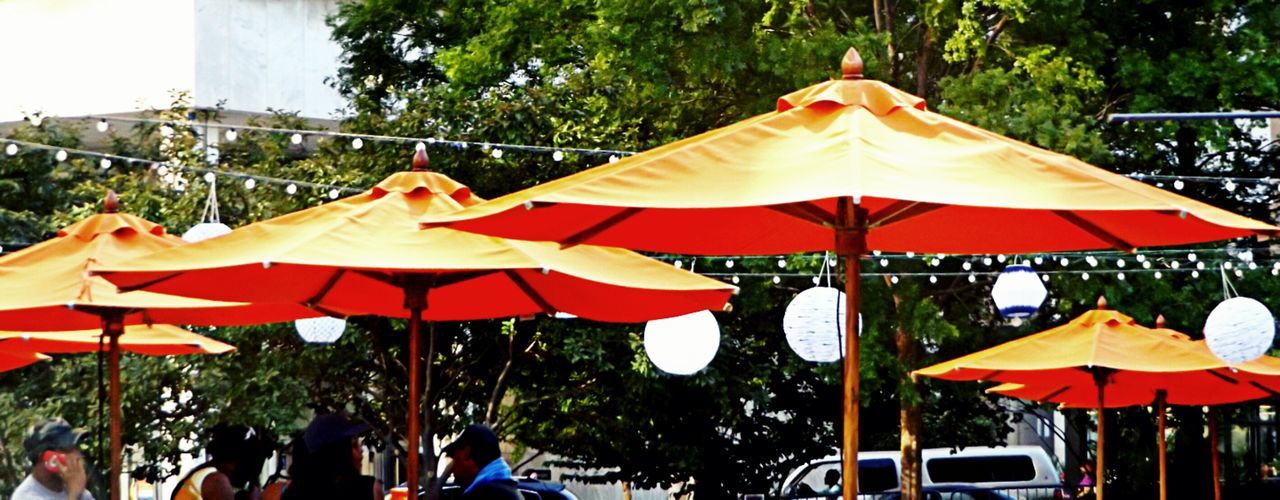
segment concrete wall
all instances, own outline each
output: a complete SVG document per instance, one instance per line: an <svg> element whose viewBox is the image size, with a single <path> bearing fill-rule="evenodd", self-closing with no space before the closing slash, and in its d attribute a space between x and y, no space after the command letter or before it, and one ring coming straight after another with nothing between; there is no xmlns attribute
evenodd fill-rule
<svg viewBox="0 0 1280 500"><path fill-rule="evenodd" d="M197 106L213 106L224 99L229 110L258 113L271 109L297 111L309 118L329 118L344 103L324 79L336 75L341 50L330 40L325 18L336 10L338 0L4 0L0 2L0 47L7 47L0 59L0 123L20 120L25 114L38 111L47 116L77 116L89 114L125 113L169 105L174 89L190 92Z"/></svg>

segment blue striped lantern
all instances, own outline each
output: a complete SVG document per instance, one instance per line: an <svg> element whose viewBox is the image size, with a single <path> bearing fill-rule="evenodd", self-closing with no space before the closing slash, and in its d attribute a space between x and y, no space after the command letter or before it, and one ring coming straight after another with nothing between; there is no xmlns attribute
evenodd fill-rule
<svg viewBox="0 0 1280 500"><path fill-rule="evenodd" d="M1036 312L1043 303L1047 296L1047 290L1031 266L1024 264L1014 264L1006 267L996 280L992 290L992 297L1001 315L1006 318L1019 321L1030 316Z"/></svg>

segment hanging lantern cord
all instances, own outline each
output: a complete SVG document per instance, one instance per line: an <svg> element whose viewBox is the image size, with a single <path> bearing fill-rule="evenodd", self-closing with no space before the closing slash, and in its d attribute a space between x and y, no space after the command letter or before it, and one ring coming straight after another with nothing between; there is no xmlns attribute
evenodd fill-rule
<svg viewBox="0 0 1280 500"><path fill-rule="evenodd" d="M1219 263L1219 268L1223 286L1224 300L1230 299L1233 297L1238 297L1239 295L1230 281L1225 270L1225 266Z"/></svg>
<svg viewBox="0 0 1280 500"><path fill-rule="evenodd" d="M220 217L216 192L216 181L217 177L213 175L210 179L209 192L204 210L202 216L201 222L205 222L220 223Z"/></svg>

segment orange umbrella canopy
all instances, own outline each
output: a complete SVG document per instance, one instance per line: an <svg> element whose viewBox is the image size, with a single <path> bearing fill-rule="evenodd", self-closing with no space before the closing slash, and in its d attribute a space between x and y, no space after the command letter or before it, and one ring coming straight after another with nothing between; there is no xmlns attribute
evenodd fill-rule
<svg viewBox="0 0 1280 500"><path fill-rule="evenodd" d="M137 354L157 356L167 355L218 354L234 351L235 347L172 325L131 325L126 327L118 342L121 351ZM103 334L101 329L52 332L0 332L0 352L9 353L31 352L52 353L89 353L98 351Z"/></svg>
<svg viewBox="0 0 1280 500"><path fill-rule="evenodd" d="M705 309L720 310L736 288L621 249L587 246L562 249L556 243L509 240L444 228L420 230L417 221L456 211L480 201L467 187L439 173L418 170L394 174L365 193L236 229L228 235L168 250L136 260L102 267L100 274L122 287L218 300L289 302L303 304L336 316L368 314L408 317L404 288L415 278L428 291L422 320L466 320L562 311L595 320L629 322L669 317Z"/></svg>
<svg viewBox="0 0 1280 500"><path fill-rule="evenodd" d="M1102 170L1071 157L1035 147L926 110L924 100L878 81L861 79L861 62L852 50L844 66L845 78L815 85L778 98L777 110L490 201L434 221L465 230L517 238L591 243L644 250L699 254L766 254L837 249L833 229L837 222L837 199L848 198L867 211L867 249L949 253L1015 253L1182 244L1277 232L1277 228Z"/></svg>
<svg viewBox="0 0 1280 500"><path fill-rule="evenodd" d="M10 352L0 344L0 372L7 371L24 367L40 361L47 361L52 359L48 356L37 352L24 350L17 350Z"/></svg>
<svg viewBox="0 0 1280 500"><path fill-rule="evenodd" d="M186 244L180 238L167 234L161 226L129 214L115 213L112 205L106 213L94 215L60 230L56 237L0 258L0 328L7 330L56 331L101 329L104 311L124 314L124 324L166 323L212 325L234 325L264 323L316 316L315 312L295 305L281 304L254 305L211 301L146 292L121 294L116 286L90 274L89 266L127 259Z"/></svg>
<svg viewBox="0 0 1280 500"><path fill-rule="evenodd" d="M1116 311L1097 309L1088 312L1061 326L959 358L919 370L915 374L950 380L984 380L1004 382L988 391L1025 399L1060 403L1073 407L1098 407L1098 376L1105 384L1103 405L1107 408L1153 404L1162 390L1168 404L1183 405L1226 404L1280 394L1280 359L1265 358L1238 365L1229 365L1214 356L1202 342L1191 341L1186 335L1168 329L1150 329L1137 324L1133 319Z"/></svg>

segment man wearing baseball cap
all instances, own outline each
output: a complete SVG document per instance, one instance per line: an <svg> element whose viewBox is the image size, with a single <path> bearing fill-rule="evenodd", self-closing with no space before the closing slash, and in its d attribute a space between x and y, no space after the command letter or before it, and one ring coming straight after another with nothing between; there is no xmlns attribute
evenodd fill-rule
<svg viewBox="0 0 1280 500"><path fill-rule="evenodd" d="M34 425L23 443L26 454L32 465L30 473L13 493L12 500L93 500L92 495L86 491L87 477L78 442L81 432L74 429L62 418L52 418L41 421Z"/></svg>
<svg viewBox="0 0 1280 500"><path fill-rule="evenodd" d="M452 473L459 486L464 488L462 500L521 500L522 497L516 487L517 483L512 477L511 469L502 457L497 436L489 427L483 424L474 424L465 428L456 440L444 447L443 451L451 460Z"/></svg>

